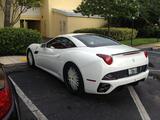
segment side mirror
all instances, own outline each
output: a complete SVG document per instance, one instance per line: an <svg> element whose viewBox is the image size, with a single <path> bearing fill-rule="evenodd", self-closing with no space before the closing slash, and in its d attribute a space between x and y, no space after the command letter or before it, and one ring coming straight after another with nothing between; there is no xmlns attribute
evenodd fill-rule
<svg viewBox="0 0 160 120"><path fill-rule="evenodd" d="M42 44L41 45L42 48L46 48L46 44L44 43Z"/></svg>

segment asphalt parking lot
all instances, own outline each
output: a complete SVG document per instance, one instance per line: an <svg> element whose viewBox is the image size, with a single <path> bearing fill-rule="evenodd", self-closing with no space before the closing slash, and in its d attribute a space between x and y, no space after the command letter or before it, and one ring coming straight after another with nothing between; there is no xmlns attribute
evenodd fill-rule
<svg viewBox="0 0 160 120"><path fill-rule="evenodd" d="M90 120L88 119L95 120L142 120L141 114L138 109L127 87L125 87L121 90L117 90L107 95L94 95L86 94L82 96L76 96L72 95L66 90L65 85L58 80L53 76L37 68L31 68L24 64L17 64L13 65L8 65L5 67L8 75L17 85L23 92L32 102L45 117L49 120ZM160 81L158 77L157 78L160 67L160 54L150 53L150 60L153 65L153 69L154 69L153 73L156 71L156 78L154 74L152 74L145 82L141 82L137 87L136 85L135 90L139 97L143 105L149 116L153 120L159 120L160 110ZM36 120L37 118L27 107L20 98L20 106L21 110L22 120Z"/></svg>

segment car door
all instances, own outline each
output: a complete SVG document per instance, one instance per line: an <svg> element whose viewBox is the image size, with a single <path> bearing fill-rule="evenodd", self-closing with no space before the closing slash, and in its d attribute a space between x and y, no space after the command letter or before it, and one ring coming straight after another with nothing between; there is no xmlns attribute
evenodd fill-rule
<svg viewBox="0 0 160 120"><path fill-rule="evenodd" d="M64 60L65 62L63 55L63 54L67 53L70 49L76 47L74 43L70 40L68 38L62 37L58 37L60 38L56 38L56 40L57 42L53 44L52 45L52 46L47 46L52 48L53 46L54 51L55 52L53 56L51 56L52 58L52 64L50 64L50 70L52 70L57 74L60 76L62 73L61 69L63 68Z"/></svg>
<svg viewBox="0 0 160 120"><path fill-rule="evenodd" d="M52 64L52 62L51 55L52 57L55 53L55 50L51 48L53 47L47 47L47 43L49 46L49 44L53 44L54 40L54 39L45 44L41 45L41 47L39 47L36 51L36 60L37 58L36 63L39 67L41 67L45 69L50 70L50 64Z"/></svg>
<svg viewBox="0 0 160 120"><path fill-rule="evenodd" d="M47 46L43 48L41 47L39 51L39 61L41 61L40 63L42 67L46 69L55 73L57 77L58 76L61 74L61 73L59 68L61 67L63 60L61 54L67 51L67 49L74 47L75 47L74 43L68 39L63 37L59 37L57 38L56 38L52 40L45 45Z"/></svg>

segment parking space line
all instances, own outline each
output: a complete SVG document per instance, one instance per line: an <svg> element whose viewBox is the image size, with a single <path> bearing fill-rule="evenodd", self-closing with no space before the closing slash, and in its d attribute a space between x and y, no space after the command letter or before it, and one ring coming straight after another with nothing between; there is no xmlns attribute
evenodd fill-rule
<svg viewBox="0 0 160 120"><path fill-rule="evenodd" d="M135 90L132 86L129 86L128 89L132 98L135 103L142 118L142 120L151 120L151 118L149 116L142 103L140 100L140 99L137 94Z"/></svg>
<svg viewBox="0 0 160 120"><path fill-rule="evenodd" d="M26 105L28 108L33 114L36 118L38 120L48 120L46 116L35 106L32 102L23 92L13 80L9 75L9 78L15 87L17 93L22 100Z"/></svg>

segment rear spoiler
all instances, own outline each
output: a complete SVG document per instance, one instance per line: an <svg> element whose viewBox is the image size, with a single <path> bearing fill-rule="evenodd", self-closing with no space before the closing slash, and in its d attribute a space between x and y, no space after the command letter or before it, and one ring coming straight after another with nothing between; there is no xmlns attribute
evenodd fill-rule
<svg viewBox="0 0 160 120"><path fill-rule="evenodd" d="M137 54L143 51L144 50L138 50L134 51L124 52L123 53L113 54L111 56L126 55L128 55Z"/></svg>

